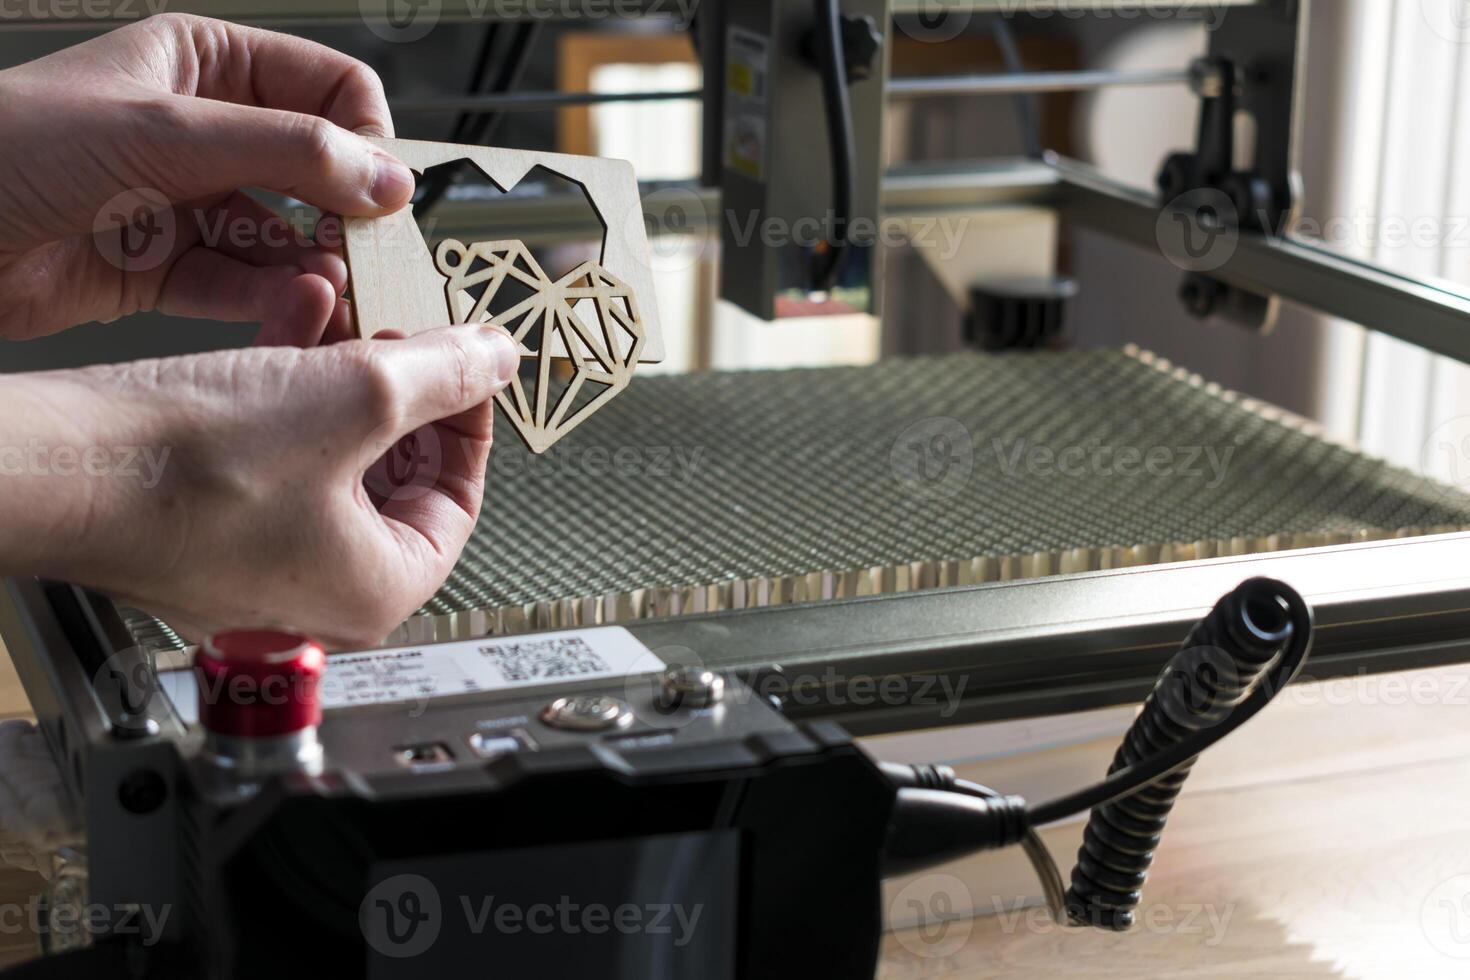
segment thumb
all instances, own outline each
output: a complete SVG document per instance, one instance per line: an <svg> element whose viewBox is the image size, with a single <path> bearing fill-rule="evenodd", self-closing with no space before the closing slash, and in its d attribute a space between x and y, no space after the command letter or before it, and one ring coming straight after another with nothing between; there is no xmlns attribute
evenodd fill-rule
<svg viewBox="0 0 1470 980"><path fill-rule="evenodd" d="M249 106L187 96L165 96L156 106L149 137L170 148L166 169L156 175L138 175L176 201L207 197L250 185L285 193L324 210L351 216L370 217L397 210L409 202L416 184L410 168L362 137L315 115Z"/></svg>
<svg viewBox="0 0 1470 980"><path fill-rule="evenodd" d="M480 325L440 327L406 339L388 341L360 340L358 351L371 362L377 396L366 423L381 435L397 440L426 424L452 418L489 402L516 374L520 357L516 344L503 328Z"/></svg>

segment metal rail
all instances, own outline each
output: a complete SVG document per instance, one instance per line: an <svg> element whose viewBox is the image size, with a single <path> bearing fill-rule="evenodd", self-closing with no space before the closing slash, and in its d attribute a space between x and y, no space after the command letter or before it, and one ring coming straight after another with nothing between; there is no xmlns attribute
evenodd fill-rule
<svg viewBox="0 0 1470 980"><path fill-rule="evenodd" d="M500 21L568 21L659 16L684 24L692 8L692 0L619 0L615 6L607 0L447 0L437 3L404 3L400 10L393 0L90 0L85 4L15 4L12 13L0 14L0 30L108 30L162 11L194 14L248 24L285 27L374 25L402 29L416 17L433 18L433 24Z"/></svg>
<svg viewBox="0 0 1470 980"><path fill-rule="evenodd" d="M1155 86L1188 84L1190 76L1187 70L1165 69L1145 69L1141 70L1093 70L999 73L947 76L898 78L890 81L886 89L890 98L912 98L937 96L1042 93L1092 90L1115 86Z"/></svg>
<svg viewBox="0 0 1470 980"><path fill-rule="evenodd" d="M1148 13L1212 13L1216 8L1260 5L1264 0L891 0L891 10L896 15L910 15L936 18L946 15L986 14L995 13L1014 16L1028 15L1081 17L1086 15L1111 16L1121 19L1141 17Z"/></svg>
<svg viewBox="0 0 1470 980"><path fill-rule="evenodd" d="M1470 535L1459 534L1087 573L990 585L726 613L628 626L650 648L677 646L691 651L705 667L758 673L762 664L782 667L781 690L789 690L788 712L795 717L832 717L860 735L1058 713L1134 702L1144 697L1190 627L1219 597L1250 576L1272 576L1293 585L1315 607L1317 640L1303 681L1470 661Z"/></svg>
<svg viewBox="0 0 1470 980"><path fill-rule="evenodd" d="M530 111L609 103L681 101L700 100L704 94L700 89L636 92L558 92L536 91L486 95L453 95L408 97L390 100L390 109L395 115L455 111Z"/></svg>
<svg viewBox="0 0 1470 980"><path fill-rule="evenodd" d="M1401 339L1470 364L1470 293L1446 283L1418 279L1336 253L1319 244L1284 233L1237 233L1223 250L1211 253L1209 275L1252 292L1277 295L1285 300ZM1055 203L1065 217L1165 258L1160 229L1160 205L1156 196L1103 177L1090 167L1054 156L1048 161L1058 174Z"/></svg>
<svg viewBox="0 0 1470 980"><path fill-rule="evenodd" d="M1024 158L1008 158L969 164L962 170L951 167L911 166L889 169L882 183L882 201L884 216L916 216L953 214L1002 205L1047 204L1054 199L1060 179L1057 170L1046 162Z"/></svg>
<svg viewBox="0 0 1470 980"><path fill-rule="evenodd" d="M710 614L628 624L627 628L652 650L677 648L704 666L753 678L766 693L786 694L786 712L794 718L832 718L860 735L1070 712L1135 702L1144 697L1192 624L1223 594L1251 576L1273 576L1294 586L1314 607L1318 632L1304 681L1470 662L1470 534L1456 534L1113 570L930 591ZM66 611L54 608L34 580L17 580L0 587L0 629L38 715L49 728L79 703L88 674ZM77 729L83 719L68 717L68 728Z"/></svg>
<svg viewBox="0 0 1470 980"><path fill-rule="evenodd" d="M1100 70L1008 73L903 78L890 81L886 89L890 98L905 99L936 96L1058 92L1089 90L1112 86L1148 86L1188 84L1188 70L1150 69L1146 70ZM562 92L538 91L475 95L432 95L390 99L390 107L395 114L416 114L457 111L533 111L585 105L630 102L694 101L706 94L700 89L639 92Z"/></svg>
<svg viewBox="0 0 1470 980"><path fill-rule="evenodd" d="M1017 159L985 162L962 170L919 167L890 170L881 187L884 215L904 217L961 213L1006 204L1047 204L1059 183L1055 169L1040 161ZM593 240L605 233L581 195L566 193L538 196L499 193L487 188L476 192L454 191L434 213L434 235L442 236L483 233L488 229L503 229L532 244ZM723 217L719 189L681 183L642 185L646 226L655 237L670 235L708 235L717 229Z"/></svg>
<svg viewBox="0 0 1470 980"><path fill-rule="evenodd" d="M1323 245L1287 234L1239 233L1210 274L1249 291L1277 295L1286 301L1403 339L1426 349L1470 363L1470 292L1447 283L1418 279L1333 252ZM1005 205L1036 205L1056 208L1065 218L1167 259L1160 241L1160 204L1155 193L1119 184L1086 165L1052 155L1045 160L1014 159L970 164L962 168L912 167L889 171L882 184L882 208L884 216L909 217L946 215ZM527 241L542 242L597 239L604 231L573 194L539 198L486 195L472 199L452 199L436 213L436 234L469 233L481 228L539 228ZM655 236L667 234L700 235L717 228L724 215L717 190L686 185L644 187L647 226Z"/></svg>
<svg viewBox="0 0 1470 980"><path fill-rule="evenodd" d="M192 13L245 23L293 26L389 23L390 0L168 0L165 6L160 0L91 0L83 16L73 7L58 5L54 14L26 7L0 19L0 31L15 29L91 30L110 29L161 9ZM1010 16L1077 17L1091 15L1124 19L1197 11L1203 16L1216 13L1219 8L1259 4L1262 0L890 0L894 15L966 17L997 13ZM498 4L493 0L443 0L436 15L439 22L460 23L467 21L608 18L610 6L607 0L519 0ZM691 0L618 0L618 13L634 12L638 16L664 16L682 22L688 15Z"/></svg>

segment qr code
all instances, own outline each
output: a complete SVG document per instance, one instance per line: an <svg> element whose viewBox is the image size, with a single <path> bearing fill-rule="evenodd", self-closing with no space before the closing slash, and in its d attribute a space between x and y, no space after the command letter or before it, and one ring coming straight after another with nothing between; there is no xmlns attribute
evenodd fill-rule
<svg viewBox="0 0 1470 980"><path fill-rule="evenodd" d="M610 672L610 666L579 637L559 637L544 640L501 644L481 648L481 652L491 660L508 681L514 682L575 677Z"/></svg>

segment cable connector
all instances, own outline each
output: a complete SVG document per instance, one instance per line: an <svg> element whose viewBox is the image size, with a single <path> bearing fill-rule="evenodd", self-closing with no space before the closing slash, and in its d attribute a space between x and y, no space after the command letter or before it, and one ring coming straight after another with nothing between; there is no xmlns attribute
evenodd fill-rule
<svg viewBox="0 0 1470 980"><path fill-rule="evenodd" d="M950 766L923 763L914 764L879 762L879 768L896 789L915 789L954 790L959 778Z"/></svg>
<svg viewBox="0 0 1470 980"><path fill-rule="evenodd" d="M899 789L884 851L884 875L888 876L919 871L978 851L995 849L1021 843L1030 828L1025 800L1018 796L982 797L938 789L903 788Z"/></svg>

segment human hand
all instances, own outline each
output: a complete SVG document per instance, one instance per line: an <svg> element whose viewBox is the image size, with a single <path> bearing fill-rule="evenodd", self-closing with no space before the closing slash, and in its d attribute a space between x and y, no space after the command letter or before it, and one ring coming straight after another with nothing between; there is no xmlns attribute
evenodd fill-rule
<svg viewBox="0 0 1470 980"><path fill-rule="evenodd" d="M136 475L33 472L7 481L8 503L31 518L9 541L4 530L21 526L0 513L0 573L40 575L92 586L153 613L193 640L229 627L286 627L312 635L332 648L360 648L378 643L435 592L450 572L478 518L491 440L493 397L515 372L519 354L499 327L457 326L428 331L409 339L355 340L313 349L257 348L18 377L6 393L31 414L25 432L46 431L45 419L53 419L46 445L140 447L150 464Z"/></svg>
<svg viewBox="0 0 1470 980"><path fill-rule="evenodd" d="M179 316L263 323L261 343L305 346L350 335L350 312L340 300L348 275L340 255L288 230L273 213L238 190L249 186L281 191L334 214L374 217L404 207L415 189L412 171L361 137L393 135L381 82L367 65L304 39L186 15L164 13L0 73L0 293L0 338L21 339L55 332L76 324L151 310Z"/></svg>

